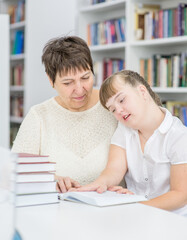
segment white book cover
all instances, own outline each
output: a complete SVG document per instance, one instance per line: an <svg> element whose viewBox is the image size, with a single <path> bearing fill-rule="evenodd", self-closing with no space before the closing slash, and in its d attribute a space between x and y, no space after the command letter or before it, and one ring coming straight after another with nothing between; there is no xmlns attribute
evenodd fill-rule
<svg viewBox="0 0 187 240"><path fill-rule="evenodd" d="M56 181L51 181L53 182L28 182L20 183L16 183L16 194L23 194L36 193L51 192L55 192L56 190Z"/></svg>
<svg viewBox="0 0 187 240"><path fill-rule="evenodd" d="M17 156L18 154L17 162L20 163L25 163L40 162L49 162L49 156L45 155L30 154L28 153L18 153Z"/></svg>
<svg viewBox="0 0 187 240"><path fill-rule="evenodd" d="M55 181L55 174L53 173L45 172L47 173L43 172L39 172L41 173L17 173L15 176L14 175L12 180L15 180L16 178L16 182L42 182L51 181Z"/></svg>
<svg viewBox="0 0 187 240"><path fill-rule="evenodd" d="M143 201L144 201L148 200L143 196L132 194L134 195L128 194L121 194L114 192L110 191L106 191L106 192L99 194L101 193L93 192L72 192L60 193L59 195L59 199L64 200L75 202L85 203L87 204L101 207L115 205L131 203Z"/></svg>
<svg viewBox="0 0 187 240"><path fill-rule="evenodd" d="M16 195L16 207L28 206L37 205L46 204L57 203L59 202L58 197L58 193L56 192L54 193L46 193L36 194L32 194Z"/></svg>
<svg viewBox="0 0 187 240"><path fill-rule="evenodd" d="M51 171L55 171L55 167L56 163L54 162L44 162L42 163L21 163L17 164L16 169L16 170L18 173L25 172L40 172Z"/></svg>

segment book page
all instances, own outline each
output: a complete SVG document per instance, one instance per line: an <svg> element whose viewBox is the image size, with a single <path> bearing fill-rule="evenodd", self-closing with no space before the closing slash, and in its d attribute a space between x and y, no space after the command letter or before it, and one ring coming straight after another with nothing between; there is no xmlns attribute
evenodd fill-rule
<svg viewBox="0 0 187 240"><path fill-rule="evenodd" d="M62 200L66 200L75 202L79 202L86 203L91 205L100 206L107 206L121 204L131 203L133 202L146 201L147 199L143 196L132 194L134 195L128 194L119 194L115 192L107 191L101 194L100 194L96 192L68 192L63 194L59 194L59 198Z"/></svg>

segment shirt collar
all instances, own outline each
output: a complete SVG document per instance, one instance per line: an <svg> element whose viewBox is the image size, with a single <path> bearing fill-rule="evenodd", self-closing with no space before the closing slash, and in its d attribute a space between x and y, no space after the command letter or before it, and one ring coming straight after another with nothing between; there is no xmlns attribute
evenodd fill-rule
<svg viewBox="0 0 187 240"><path fill-rule="evenodd" d="M158 130L161 131L159 132L163 134L167 133L171 126L173 122L173 117L171 113L165 108L160 107L161 109L165 114L164 120L163 121L159 127Z"/></svg>

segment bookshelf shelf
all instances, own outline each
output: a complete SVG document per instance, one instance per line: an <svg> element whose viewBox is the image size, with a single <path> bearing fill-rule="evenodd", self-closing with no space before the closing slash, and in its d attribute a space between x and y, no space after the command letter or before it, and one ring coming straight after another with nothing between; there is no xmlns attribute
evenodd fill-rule
<svg viewBox="0 0 187 240"><path fill-rule="evenodd" d="M24 91L24 86L10 86L10 91L13 92L19 92Z"/></svg>
<svg viewBox="0 0 187 240"><path fill-rule="evenodd" d="M13 30L24 29L26 22L24 21L20 21L22 22L18 22L11 24L10 25L10 30Z"/></svg>
<svg viewBox="0 0 187 240"><path fill-rule="evenodd" d="M173 87L164 88L154 87L152 88L155 92L160 93L187 93L187 87L179 87L175 88Z"/></svg>
<svg viewBox="0 0 187 240"><path fill-rule="evenodd" d="M103 51L110 51L114 50L119 49L123 50L126 46L126 43L124 42L120 42L118 43L106 44L104 45L90 46L90 50L93 52L97 52L98 50L98 52Z"/></svg>
<svg viewBox="0 0 187 240"><path fill-rule="evenodd" d="M105 2L102 3L91 5L84 7L80 8L80 12L83 13L89 13L94 12L92 13L99 12L103 12L105 11L119 9L120 7L124 7L124 5L126 2L126 0L117 0L113 1Z"/></svg>
<svg viewBox="0 0 187 240"><path fill-rule="evenodd" d="M22 123L23 119L23 117L20 117L10 116L10 121L11 123L15 123L19 124Z"/></svg>
<svg viewBox="0 0 187 240"><path fill-rule="evenodd" d="M24 53L22 54L15 54L10 56L10 60L14 60L12 61L19 60L24 60L25 58L25 54Z"/></svg>
<svg viewBox="0 0 187 240"><path fill-rule="evenodd" d="M143 40L135 41L131 43L130 42L130 46L138 47L145 46L151 46L158 45L160 46L165 45L170 46L179 44L183 44L186 45L187 41L187 36L178 36L176 37L165 38L159 39L147 40Z"/></svg>

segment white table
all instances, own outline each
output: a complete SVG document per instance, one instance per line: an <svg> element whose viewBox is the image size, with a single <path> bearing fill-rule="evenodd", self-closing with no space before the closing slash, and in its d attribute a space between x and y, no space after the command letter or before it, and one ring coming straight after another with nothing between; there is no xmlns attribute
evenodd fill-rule
<svg viewBox="0 0 187 240"><path fill-rule="evenodd" d="M61 201L60 204L45 205L29 207L17 208L17 215L16 224L18 229L24 240L58 240L62 239L69 240L130 240L187 240L187 218L176 215L176 214L140 204L130 204L107 207L100 208L84 204Z"/></svg>

